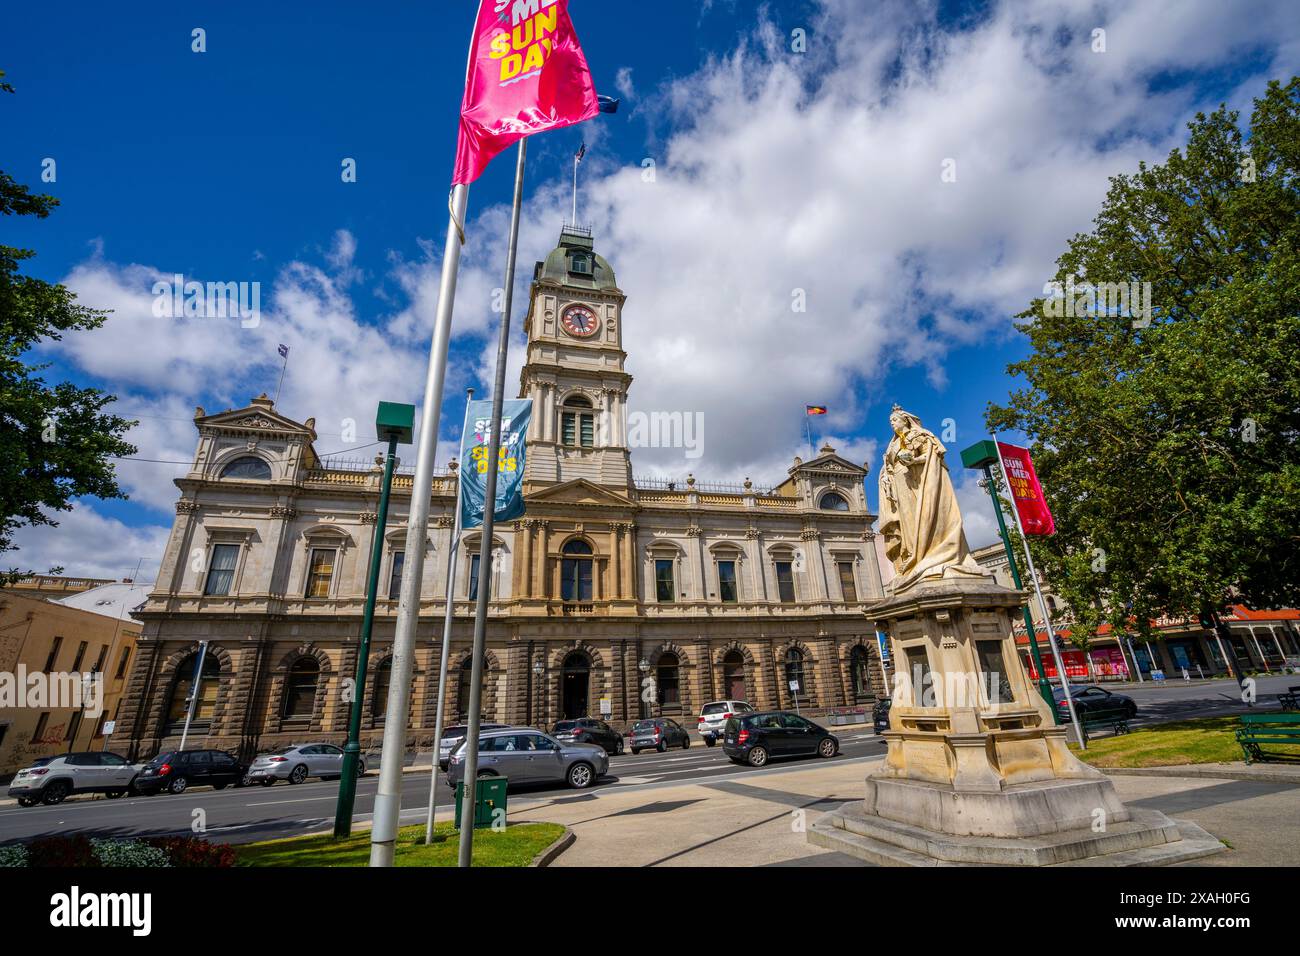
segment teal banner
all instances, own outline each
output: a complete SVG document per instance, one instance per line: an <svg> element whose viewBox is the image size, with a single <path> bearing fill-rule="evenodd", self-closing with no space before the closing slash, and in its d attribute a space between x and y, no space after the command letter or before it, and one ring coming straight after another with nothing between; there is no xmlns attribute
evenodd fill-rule
<svg viewBox="0 0 1300 956"><path fill-rule="evenodd" d="M531 417L532 399L516 399L503 401L494 520L498 522L510 521L524 514L522 487L525 461L525 439ZM469 408L467 429L461 440L460 499L462 529L481 527L485 511L492 405L491 401L472 401Z"/></svg>

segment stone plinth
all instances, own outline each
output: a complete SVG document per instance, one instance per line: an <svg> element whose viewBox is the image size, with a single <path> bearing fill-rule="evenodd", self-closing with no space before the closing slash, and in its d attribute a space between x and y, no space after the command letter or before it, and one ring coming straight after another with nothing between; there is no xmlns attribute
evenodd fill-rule
<svg viewBox="0 0 1300 956"><path fill-rule="evenodd" d="M924 580L872 607L868 613L891 640L895 680L885 763L866 778L864 799L822 816L809 831L809 841L884 865L1161 865L1219 852L1224 846L1195 825L1176 822L1154 811L1131 811L1120 802L1108 777L1071 754L1064 734L1020 663L1011 628L1025 594L1000 587L991 579L962 575L948 579Z"/></svg>

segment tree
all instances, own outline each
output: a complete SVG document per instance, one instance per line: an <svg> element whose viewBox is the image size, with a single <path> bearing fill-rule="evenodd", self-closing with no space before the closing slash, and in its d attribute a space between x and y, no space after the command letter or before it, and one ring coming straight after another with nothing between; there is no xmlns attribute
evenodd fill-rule
<svg viewBox="0 0 1300 956"><path fill-rule="evenodd" d="M121 437L135 423L102 411L116 396L65 382L49 385L39 375L49 364L29 364L28 352L42 340L59 340L64 333L100 327L109 313L79 305L70 289L19 273L20 263L35 256L33 251L0 244L0 552L13 550L13 532L26 525L58 525L49 512L71 510L73 499L87 494L103 498L126 497L118 486L111 457L134 454L136 449ZM37 195L0 170L0 214L46 218L59 201L50 195ZM0 92L13 93L13 89L0 74Z"/></svg>
<svg viewBox="0 0 1300 956"><path fill-rule="evenodd" d="M1034 558L1076 614L1076 628L1094 632L1103 620L1149 637L1151 619L1165 613L1204 617L1235 601L1253 606L1297 606L1300 588L1300 255L1300 77L1272 84L1253 107L1249 137L1238 127L1238 114L1225 108L1195 117L1185 149L1173 151L1165 163L1114 177L1092 231L1072 238L1057 263L1056 284L1018 316L1032 353L1008 370L1026 381L1005 406L990 404L985 417L992 430L1019 429L1031 437L1036 465L1057 522L1057 535L1033 539ZM1150 283L1150 314L1127 306L1117 283Z"/></svg>

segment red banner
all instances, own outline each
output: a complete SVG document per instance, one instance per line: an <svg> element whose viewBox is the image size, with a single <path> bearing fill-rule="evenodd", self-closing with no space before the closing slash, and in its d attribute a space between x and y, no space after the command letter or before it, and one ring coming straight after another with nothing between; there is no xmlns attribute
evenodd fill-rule
<svg viewBox="0 0 1300 956"><path fill-rule="evenodd" d="M525 136L582 122L598 114L598 102L589 68L567 11L568 0L481 0L469 61L453 184L463 184L475 181L494 156Z"/></svg>
<svg viewBox="0 0 1300 956"><path fill-rule="evenodd" d="M998 442L998 447L1003 461L1005 476L1012 493L1025 535L1052 535L1055 530L1054 520L1046 502L1028 450L1017 446Z"/></svg>

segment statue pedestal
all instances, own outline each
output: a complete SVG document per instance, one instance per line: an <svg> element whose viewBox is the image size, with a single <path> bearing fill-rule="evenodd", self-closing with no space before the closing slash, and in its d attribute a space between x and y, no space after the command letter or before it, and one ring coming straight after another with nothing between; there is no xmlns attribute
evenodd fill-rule
<svg viewBox="0 0 1300 956"><path fill-rule="evenodd" d="M1075 757L1066 746L1066 729L1058 726L1020 663L1011 626L1025 595L998 586L991 577L960 576L925 579L873 606L867 613L891 639L895 684L884 764L867 777L865 799L824 815L808 830L808 841L884 865L1164 865L1222 851L1222 843L1195 825L1175 822L1155 811L1130 810L1120 802L1108 777Z"/></svg>

